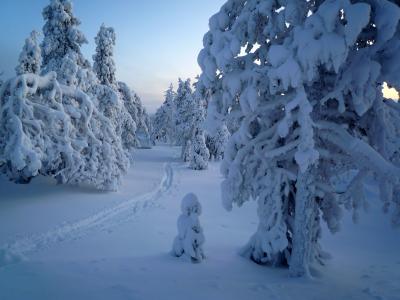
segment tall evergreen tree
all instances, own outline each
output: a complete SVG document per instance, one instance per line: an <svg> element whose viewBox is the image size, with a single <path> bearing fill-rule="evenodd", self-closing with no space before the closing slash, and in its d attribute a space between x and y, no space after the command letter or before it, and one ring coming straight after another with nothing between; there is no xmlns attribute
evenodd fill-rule
<svg viewBox="0 0 400 300"><path fill-rule="evenodd" d="M187 142L192 138L193 132L194 111L193 110L195 103L191 86L190 79L184 81L179 78L179 82L176 96L174 100L175 105L176 109L175 114L175 126L177 134L177 144L182 146L182 154L181 156L184 161L188 160L188 155L189 148Z"/></svg>
<svg viewBox="0 0 400 300"><path fill-rule="evenodd" d="M165 99L163 104L157 111L154 118L153 123L153 131L152 133L155 139L172 145L176 143L176 136L174 119L175 113L175 106L174 99L176 94L175 94L172 83L169 88L165 93Z"/></svg>
<svg viewBox="0 0 400 300"><path fill-rule="evenodd" d="M58 75L58 79L62 84L78 86L85 91L89 89L94 78L88 61L83 56L80 49L82 45L87 43L85 36L77 27L82 23L73 15L73 6L71 0L51 0L49 5L45 7L42 14L45 21L43 28L43 33L44 37L41 45L43 62L43 72L55 71Z"/></svg>
<svg viewBox="0 0 400 300"><path fill-rule="evenodd" d="M106 27L103 23L95 39L96 45L96 53L93 57L94 63L93 67L96 74L101 84L112 86L116 86L116 74L115 76L116 69L114 60L113 56L114 48L116 41L116 35L114 29L110 27Z"/></svg>
<svg viewBox="0 0 400 300"><path fill-rule="evenodd" d="M236 125L227 147L222 168L225 179L223 183L223 195L225 207L230 210L233 204L241 205L251 199L258 199L259 228L242 252L259 263L289 264L293 276L310 274L310 266L324 257L319 245L321 220L325 221L332 232L338 231L343 207L353 210L355 217L364 203L363 182L368 177L376 178L380 189L380 197L386 207L392 207L394 224L400 224L400 189L399 182L400 150L399 132L400 108L397 102L383 100L381 86L383 81L398 89L400 85L399 77L395 75L400 69L400 53L399 26L400 8L391 1L367 1L331 0L319 1L229 0L210 21L210 30L204 37L204 48L198 57L203 73L200 79L211 94L209 114L214 114L223 119L235 112ZM348 179L345 187L338 188L333 182L334 176Z"/></svg>

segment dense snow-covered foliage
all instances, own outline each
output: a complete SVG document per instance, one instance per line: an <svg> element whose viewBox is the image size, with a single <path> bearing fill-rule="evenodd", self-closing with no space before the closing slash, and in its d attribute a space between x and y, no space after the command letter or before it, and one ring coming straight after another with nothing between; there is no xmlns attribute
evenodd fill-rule
<svg viewBox="0 0 400 300"><path fill-rule="evenodd" d="M196 195L192 193L189 193L182 199L181 210L182 213L178 219L177 223L178 231L178 236L174 239L172 254L178 257L184 256L188 258L193 262L197 263L202 261L205 257L203 250L203 245L205 241L203 230L200 224L199 220L202 210L201 206Z"/></svg>
<svg viewBox="0 0 400 300"><path fill-rule="evenodd" d="M26 73L38 74L40 73L42 61L41 50L40 46L38 42L38 37L39 33L35 31L32 31L29 37L25 41L24 47L19 57L19 61L16 70L17 75L28 74Z"/></svg>
<svg viewBox="0 0 400 300"><path fill-rule="evenodd" d="M95 39L96 45L96 53L93 57L94 63L93 68L101 84L112 86L116 85L116 76L115 74L116 70L115 63L113 57L113 51L116 41L116 35L114 29L110 27L106 27L103 23Z"/></svg>
<svg viewBox="0 0 400 300"><path fill-rule="evenodd" d="M204 48L198 57L203 73L200 80L210 92L209 114L216 118L227 119L233 133L226 150L222 169L226 179L223 184L223 201L227 209L231 209L233 204L241 205L252 198L258 200L259 228L243 252L258 263L289 264L293 275L309 274L309 266L323 257L318 243L322 219L333 233L339 229L342 207L353 210L355 215L365 204L363 180L372 176L380 183L380 196L385 208L393 212L393 224L400 224L399 162L400 156L399 124L400 116L400 104L383 100L381 85L384 81L398 89L400 85L398 73L400 67L399 6L387 0L352 1L346 0L331 0L321 1L229 0L210 21L210 31L204 36ZM333 183L333 177L348 177L347 183L340 191Z"/></svg>
<svg viewBox="0 0 400 300"><path fill-rule="evenodd" d="M210 159L213 159L217 161L222 160L224 156L225 148L227 144L230 137L230 133L225 123L221 122L214 131L215 131L214 135L208 134L206 138L207 140L208 138L207 146L209 150L210 154Z"/></svg>
<svg viewBox="0 0 400 300"><path fill-rule="evenodd" d="M0 171L12 180L19 182L26 182L36 175L41 174L56 178L59 183L67 183L88 186L108 190L116 190L122 176L126 171L128 163L125 155L118 145L118 140L108 119L101 114L88 96L80 90L59 84L56 79L56 74L52 72L43 77L33 74L25 74L9 80L5 83L0 96L1 117L0 122L0 134L2 138L0 144Z"/></svg>
<svg viewBox="0 0 400 300"><path fill-rule="evenodd" d="M121 144L129 158L132 159L132 152L136 144L136 124L126 107L123 100L117 90L115 90L113 86L99 85L95 85L94 90L95 94L94 95L97 99L100 112L109 119L110 124L112 125L116 135L120 141L119 144Z"/></svg>
<svg viewBox="0 0 400 300"><path fill-rule="evenodd" d="M45 23L43 30L44 38L41 45L43 62L43 74L54 70L57 74L57 80L61 83L67 85L75 85L79 84L81 88L86 91L84 83L80 81L86 80L89 75L85 74L90 65L88 61L83 56L81 52L80 47L87 42L85 36L78 28L80 21L73 14L73 8L70 0L51 0L50 4L43 9L43 16Z"/></svg>
<svg viewBox="0 0 400 300"><path fill-rule="evenodd" d="M165 93L165 99L162 105L157 111L154 117L153 124L153 131L152 129L153 140L158 140L170 144L175 144L177 136L175 130L175 106L174 102L175 94L172 83L169 88Z"/></svg>

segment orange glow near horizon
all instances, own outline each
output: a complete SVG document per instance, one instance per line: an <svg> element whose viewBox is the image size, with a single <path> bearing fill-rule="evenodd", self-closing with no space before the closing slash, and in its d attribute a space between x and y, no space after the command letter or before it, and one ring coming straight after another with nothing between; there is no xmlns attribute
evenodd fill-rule
<svg viewBox="0 0 400 300"><path fill-rule="evenodd" d="M397 101L399 100L399 93L396 89L392 88L389 88L386 82L383 85L383 94L385 98L390 99Z"/></svg>

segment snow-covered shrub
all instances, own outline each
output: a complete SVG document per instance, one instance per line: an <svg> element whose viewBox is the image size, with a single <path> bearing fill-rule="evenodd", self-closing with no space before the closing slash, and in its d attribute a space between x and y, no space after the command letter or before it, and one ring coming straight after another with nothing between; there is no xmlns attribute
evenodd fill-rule
<svg viewBox="0 0 400 300"><path fill-rule="evenodd" d="M178 231L178 236L174 239L172 254L178 257L185 256L193 262L196 263L201 262L205 257L203 250L203 245L205 241L203 230L198 219L202 211L201 205L198 200L197 196L192 193L189 193L182 199L181 210L182 213L178 219L177 223Z"/></svg>
<svg viewBox="0 0 400 300"><path fill-rule="evenodd" d="M194 136L190 141L189 147L188 148L190 149L188 154L190 163L189 165L191 169L198 170L202 170L207 169L210 156L210 152L207 148L205 140L204 131L200 130L197 130L194 135Z"/></svg>
<svg viewBox="0 0 400 300"><path fill-rule="evenodd" d="M116 35L114 29L110 27L106 27L103 23L95 39L96 45L96 53L93 57L94 64L93 68L101 84L109 86L115 86L117 82L115 73L116 69L114 60L113 55L114 48L116 41Z"/></svg>
<svg viewBox="0 0 400 300"><path fill-rule="evenodd" d="M325 221L332 232L338 231L343 208L352 209L355 214L364 206L363 180L371 175L379 182L380 196L386 209L393 211L393 224L400 224L399 161L400 104L383 99L381 88L382 81L398 89L400 85L398 73L400 69L399 6L387 0L375 1L324 0L319 1L229 0L210 21L210 31L204 36L204 47L198 58L203 71L200 80L211 94L208 114L215 118L227 119L232 135L226 148L222 170L225 177L223 184L223 200L226 208L231 210L233 204L241 205L252 198L257 200L260 223L257 231L243 252L258 263L289 264L293 276L308 274L312 263L322 260L322 253L318 242L320 237L320 221ZM357 172L345 190L337 191L331 183L331 177L346 174L351 170Z"/></svg>
<svg viewBox="0 0 400 300"><path fill-rule="evenodd" d="M24 47L19 57L19 61L16 70L17 75L20 75L29 73L38 74L40 73L42 61L41 50L38 40L39 33L35 31L32 31L29 37L25 41Z"/></svg>
<svg viewBox="0 0 400 300"><path fill-rule="evenodd" d="M90 186L95 188L107 190L116 190L127 169L128 163L109 120L99 112L88 95L77 89L62 85L57 82L55 73L52 72L43 77L33 74L24 74L9 80L5 83L0 96L0 134L2 138L0 144L0 171L16 182L26 182L36 175L41 174L53 177L60 183L65 183Z"/></svg>

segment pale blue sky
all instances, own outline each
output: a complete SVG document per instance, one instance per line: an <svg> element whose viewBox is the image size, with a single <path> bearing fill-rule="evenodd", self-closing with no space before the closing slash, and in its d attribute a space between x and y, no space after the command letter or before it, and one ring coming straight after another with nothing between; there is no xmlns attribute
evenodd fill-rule
<svg viewBox="0 0 400 300"><path fill-rule="evenodd" d="M225 0L91 0L73 0L75 14L82 22L81 28L90 43L83 47L83 54L91 60L95 47L94 38L102 22L115 28L117 35L117 45L115 51L118 79L126 82L140 94L146 106L152 113L162 101L164 91L171 82L175 83L178 77L193 77L200 72L197 62L197 56L202 46L202 39L208 28L208 19L219 10ZM12 75L25 39L33 29L41 30L43 23L41 12L44 6L48 4L50 0L1 0L2 12L0 19L0 70L4 71L6 76Z"/></svg>

